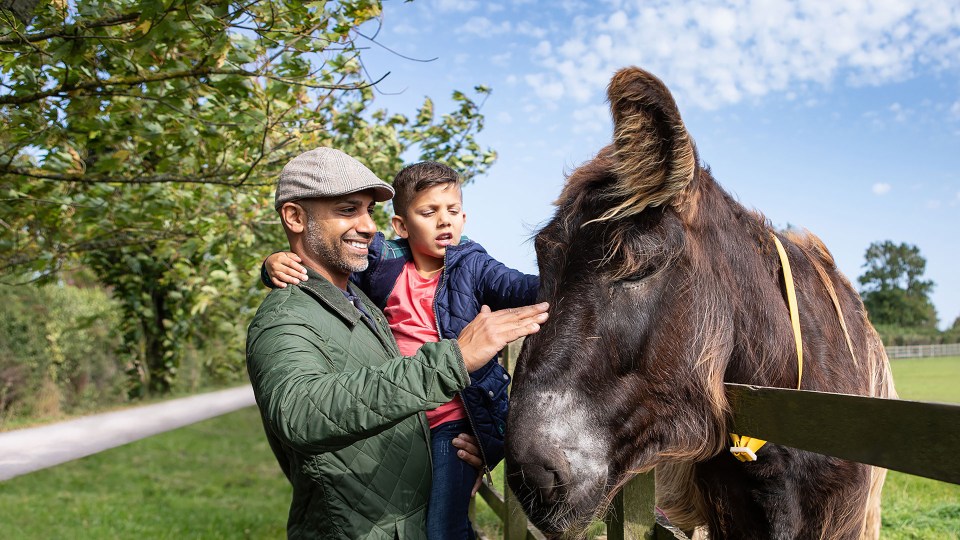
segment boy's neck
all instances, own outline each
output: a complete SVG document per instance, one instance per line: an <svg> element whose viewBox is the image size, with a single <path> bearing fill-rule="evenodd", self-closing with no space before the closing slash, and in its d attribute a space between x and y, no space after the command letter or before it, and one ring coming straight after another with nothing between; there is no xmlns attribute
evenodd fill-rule
<svg viewBox="0 0 960 540"><path fill-rule="evenodd" d="M431 257L417 252L413 252L413 260L415 268L420 276L426 278L432 278L443 269L445 261L441 258Z"/></svg>

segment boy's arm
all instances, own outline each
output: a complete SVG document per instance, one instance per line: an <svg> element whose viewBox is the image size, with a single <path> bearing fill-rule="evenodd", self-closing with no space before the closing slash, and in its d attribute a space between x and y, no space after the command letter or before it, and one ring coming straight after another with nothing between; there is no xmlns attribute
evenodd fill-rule
<svg viewBox="0 0 960 540"><path fill-rule="evenodd" d="M300 257L292 252L277 251L273 253L266 258L262 264L261 269L261 282L266 286L272 289L277 288L285 288L289 283L294 285L307 280L306 269L300 264L302 261Z"/></svg>
<svg viewBox="0 0 960 540"><path fill-rule="evenodd" d="M302 264L302 260L297 254L287 251L277 251L268 256L261 265L261 282L266 286L272 289L279 288L284 288L289 284L295 285L308 279L306 269ZM366 270L359 272L351 273L350 280L363 290L368 291L368 284L366 280ZM382 248L378 246L377 250L371 249L368 253L368 269L372 267ZM382 233L378 233L371 246L378 245L384 241Z"/></svg>
<svg viewBox="0 0 960 540"><path fill-rule="evenodd" d="M482 303L489 305L494 310L530 305L536 303L539 287L539 280L538 276L526 274L506 266L485 253L485 258L480 268L478 286Z"/></svg>

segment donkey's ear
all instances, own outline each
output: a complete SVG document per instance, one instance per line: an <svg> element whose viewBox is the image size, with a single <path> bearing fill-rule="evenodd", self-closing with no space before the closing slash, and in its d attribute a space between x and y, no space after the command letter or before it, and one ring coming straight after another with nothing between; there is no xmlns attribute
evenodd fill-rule
<svg viewBox="0 0 960 540"><path fill-rule="evenodd" d="M607 212L604 219L641 213L646 207L678 203L678 197L693 179L697 160L694 145L683 123L674 99L662 81L642 69L631 67L618 71L609 84L608 95L614 122L614 172L619 180L613 189L618 205Z"/></svg>

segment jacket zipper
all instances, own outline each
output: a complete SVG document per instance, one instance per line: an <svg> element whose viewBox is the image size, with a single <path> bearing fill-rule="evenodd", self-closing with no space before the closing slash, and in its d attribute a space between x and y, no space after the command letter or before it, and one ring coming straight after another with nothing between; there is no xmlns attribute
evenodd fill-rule
<svg viewBox="0 0 960 540"><path fill-rule="evenodd" d="M482 461L482 472L486 477L489 484L493 485L492 473L490 469L483 449L475 422L465 401L462 401L464 410L467 418L477 442L477 446L480 452L480 456ZM446 279L447 254L445 249L444 258L444 263L437 289L435 290L435 294L433 302L433 309L438 339L443 339L440 326L440 320L437 305L437 300L444 286Z"/></svg>

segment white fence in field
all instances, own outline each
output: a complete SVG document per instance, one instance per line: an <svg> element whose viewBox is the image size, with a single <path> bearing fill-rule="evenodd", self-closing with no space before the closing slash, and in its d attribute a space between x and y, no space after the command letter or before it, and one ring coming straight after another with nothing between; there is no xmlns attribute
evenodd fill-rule
<svg viewBox="0 0 960 540"><path fill-rule="evenodd" d="M902 358L919 358L932 357L955 356L960 356L960 343L952 344L922 345L898 346L889 346L885 348L889 359Z"/></svg>

